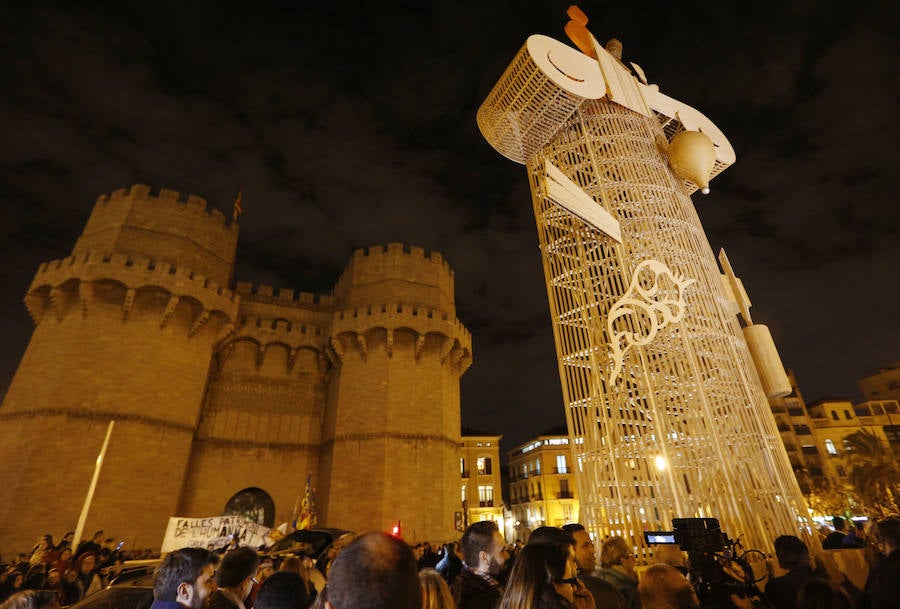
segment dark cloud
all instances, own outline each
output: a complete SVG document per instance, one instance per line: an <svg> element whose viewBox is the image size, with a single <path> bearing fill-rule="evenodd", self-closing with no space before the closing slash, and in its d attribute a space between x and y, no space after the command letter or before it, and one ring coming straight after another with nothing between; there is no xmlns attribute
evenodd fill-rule
<svg viewBox="0 0 900 609"><path fill-rule="evenodd" d="M355 248L399 240L442 252L456 271L459 317L473 330L475 364L462 380L464 424L507 435L507 447L564 420L544 282L525 169L501 157L482 140L475 124L475 110L529 33L545 33L561 39L566 2L502 2L339 3L332 6L269 2L238 5L162 2L99 3L84 7L63 3L8 7L0 20L0 75L5 85L0 101L0 122L7 136L0 150L0 242L6 255L0 331L8 338L0 356L0 376L7 384L32 329L21 299L39 263L67 255L99 194L139 182L198 194L226 212L240 182L244 204L236 278L322 292L329 290ZM898 359L897 282L892 279L900 258L896 163L897 9L893 2L862 2L838 10L813 1L732 4L691 1L655 5L589 2L582 4L599 39L622 39L627 60L639 63L664 92L703 111L722 128L737 150L738 162L713 182L713 194L695 200L713 247L725 246L753 301L756 320L771 325L786 364L796 369L804 394L856 394L854 380L868 369Z"/></svg>

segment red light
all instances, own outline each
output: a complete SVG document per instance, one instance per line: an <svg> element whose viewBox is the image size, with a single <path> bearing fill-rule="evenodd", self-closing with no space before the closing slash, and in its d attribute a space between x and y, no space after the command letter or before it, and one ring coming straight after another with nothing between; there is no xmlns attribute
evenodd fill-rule
<svg viewBox="0 0 900 609"><path fill-rule="evenodd" d="M391 534L393 536L399 538L401 537L401 526L400 521L396 521L398 522L392 527Z"/></svg>

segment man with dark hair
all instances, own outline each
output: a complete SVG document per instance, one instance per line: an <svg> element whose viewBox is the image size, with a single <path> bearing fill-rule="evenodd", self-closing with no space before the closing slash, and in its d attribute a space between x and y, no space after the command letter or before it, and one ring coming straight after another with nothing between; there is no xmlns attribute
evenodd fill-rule
<svg viewBox="0 0 900 609"><path fill-rule="evenodd" d="M245 609L244 602L248 597L255 582L255 577L259 562L259 557L256 551L248 547L240 547L229 551L224 555L216 573L216 581L219 589L209 596L208 609Z"/></svg>
<svg viewBox="0 0 900 609"><path fill-rule="evenodd" d="M624 598L612 584L593 575L597 563L595 547L593 541L583 525L574 523L565 525L561 528L572 536L576 562L578 569L578 577L585 585L593 597L596 609L626 609L626 603Z"/></svg>
<svg viewBox="0 0 900 609"><path fill-rule="evenodd" d="M866 587L865 598L870 609L896 609L900 596L900 518L890 518L877 523L876 539L883 558L873 570Z"/></svg>
<svg viewBox="0 0 900 609"><path fill-rule="evenodd" d="M765 588L765 595L773 606L777 609L796 609L798 593L805 583L815 578L815 574L810 564L808 549L804 542L794 535L784 535L777 538L774 543L775 550L779 565L789 573L769 580Z"/></svg>
<svg viewBox="0 0 900 609"><path fill-rule="evenodd" d="M278 571L267 577L260 587L255 600L254 609L306 609L309 600L306 585L300 574L294 571Z"/></svg>
<svg viewBox="0 0 900 609"><path fill-rule="evenodd" d="M469 525L461 540L464 564L461 574L453 583L452 592L459 609L493 609L498 605L503 593L503 588L496 579L509 557L504 540L496 523L492 521L482 521Z"/></svg>
<svg viewBox="0 0 900 609"><path fill-rule="evenodd" d="M342 550L332 564L325 593L325 608L333 609L420 609L422 605L422 593L418 578L416 561L410 548L401 540L381 532L372 532L359 537Z"/></svg>
<svg viewBox="0 0 900 609"><path fill-rule="evenodd" d="M211 588L215 561L215 557L207 550L199 548L183 548L166 555L155 570L154 589L154 601L150 609L203 609Z"/></svg>
<svg viewBox="0 0 900 609"><path fill-rule="evenodd" d="M668 564L657 564L649 567L643 574L638 585L638 589L643 609L700 609L699 600L692 586L678 570Z"/></svg>

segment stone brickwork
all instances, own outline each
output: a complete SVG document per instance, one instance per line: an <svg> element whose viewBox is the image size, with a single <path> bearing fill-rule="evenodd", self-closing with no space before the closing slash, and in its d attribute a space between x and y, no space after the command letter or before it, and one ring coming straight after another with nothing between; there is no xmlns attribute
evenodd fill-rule
<svg viewBox="0 0 900 609"><path fill-rule="evenodd" d="M117 421L86 525L144 547L159 547L169 516L200 517L221 514L230 497L247 488L263 489L274 500L276 524L288 520L309 473L318 492L319 524L356 530L387 529L400 519L406 538L438 540L453 537L453 513L458 503L459 379L471 363L471 336L455 316L453 273L440 254L396 243L357 251L329 296L240 282L230 291L239 228L199 198L138 185L100 197L70 257L41 265L24 300L37 327L0 409L0 485L6 490L0 506L0 553L27 551L41 533L74 529L108 422Z"/></svg>

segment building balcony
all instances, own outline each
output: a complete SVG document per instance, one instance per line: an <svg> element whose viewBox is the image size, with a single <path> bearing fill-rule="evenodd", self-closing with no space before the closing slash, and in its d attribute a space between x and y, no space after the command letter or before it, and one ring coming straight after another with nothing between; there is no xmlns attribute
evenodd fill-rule
<svg viewBox="0 0 900 609"><path fill-rule="evenodd" d="M567 467L558 467L554 468L554 473L557 474L567 474L571 473L571 468Z"/></svg>
<svg viewBox="0 0 900 609"><path fill-rule="evenodd" d="M470 478L470 471L463 471L461 472L461 476L463 479L467 479Z"/></svg>
<svg viewBox="0 0 900 609"><path fill-rule="evenodd" d="M490 507L494 507L494 503L493 499L488 501L479 501L479 507L484 508Z"/></svg>
<svg viewBox="0 0 900 609"><path fill-rule="evenodd" d="M557 498L560 499L570 499L574 498L574 492L572 491L561 491L557 493Z"/></svg>
<svg viewBox="0 0 900 609"><path fill-rule="evenodd" d="M543 500L543 496L542 493L540 493L531 496L531 501L541 501Z"/></svg>

